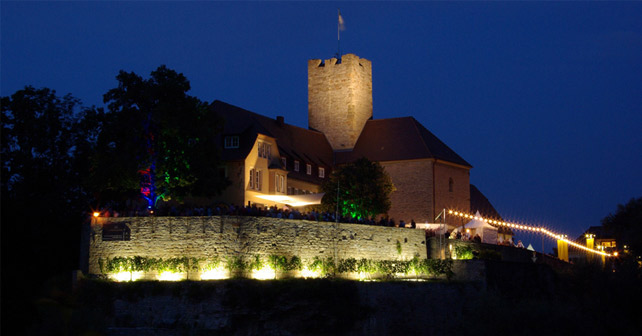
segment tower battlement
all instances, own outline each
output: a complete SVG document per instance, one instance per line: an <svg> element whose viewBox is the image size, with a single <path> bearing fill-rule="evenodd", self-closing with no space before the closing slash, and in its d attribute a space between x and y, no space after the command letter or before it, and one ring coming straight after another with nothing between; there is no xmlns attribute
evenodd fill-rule
<svg viewBox="0 0 642 336"><path fill-rule="evenodd" d="M349 150L353 148L367 120L371 119L373 115L372 82L372 69L370 61L353 54L342 55L340 62L337 58L331 58L323 61L319 59L308 60L308 116L309 128L317 130L324 133L334 150Z"/></svg>

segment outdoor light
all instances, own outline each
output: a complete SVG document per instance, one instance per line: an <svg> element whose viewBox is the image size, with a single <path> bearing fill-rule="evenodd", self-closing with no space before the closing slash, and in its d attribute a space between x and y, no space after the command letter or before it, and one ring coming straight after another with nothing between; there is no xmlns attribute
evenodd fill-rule
<svg viewBox="0 0 642 336"><path fill-rule="evenodd" d="M569 240L567 235L559 234L554 233L543 228L525 225L521 225L507 222L503 222L491 220L486 219L482 217L478 217L460 212L455 211L451 213L459 217L475 219L489 222L495 224L507 227L521 230L525 230L535 232L540 232L552 238L563 241L573 246L584 250L592 253L596 253L605 256L613 256L616 254L610 254L604 251L604 248L600 246L597 247L598 250L585 246L581 245ZM594 237L594 234L590 234L590 236ZM470 232L467 228L466 232ZM587 233L587 238L589 235ZM449 213L452 211L451 209Z"/></svg>
<svg viewBox="0 0 642 336"><path fill-rule="evenodd" d="M99 217L100 213L98 212L93 212L93 217Z"/></svg>

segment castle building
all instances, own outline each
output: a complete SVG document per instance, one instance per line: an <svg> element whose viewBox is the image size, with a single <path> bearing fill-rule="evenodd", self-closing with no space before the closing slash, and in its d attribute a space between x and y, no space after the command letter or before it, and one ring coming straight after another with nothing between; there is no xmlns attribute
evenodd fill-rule
<svg viewBox="0 0 642 336"><path fill-rule="evenodd" d="M221 140L225 173L232 183L222 196L228 202L238 204L256 204L260 206L282 205L305 200L301 195L315 194L334 167L365 157L382 165L391 178L396 190L391 195L392 206L387 215L397 221L432 223L443 209L455 209L468 213L471 208L471 192L469 173L472 166L411 116L386 119L373 119L372 78L372 63L351 53L338 58L324 60L316 59L308 61L308 130L287 124L282 117L270 118L218 101L213 102L213 109L226 120Z"/></svg>

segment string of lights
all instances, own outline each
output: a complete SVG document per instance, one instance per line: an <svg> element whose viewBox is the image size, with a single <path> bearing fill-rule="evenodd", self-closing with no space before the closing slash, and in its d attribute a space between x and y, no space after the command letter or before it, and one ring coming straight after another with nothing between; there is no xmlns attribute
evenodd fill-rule
<svg viewBox="0 0 642 336"><path fill-rule="evenodd" d="M559 234L550 231L545 228L521 224L512 223L508 222L485 218L453 210L448 210L448 214L459 217L478 220L486 222L492 225L530 232L546 236L556 240L561 240L572 246L586 251L608 257L612 257L612 254L596 250L569 240L567 239L567 235Z"/></svg>

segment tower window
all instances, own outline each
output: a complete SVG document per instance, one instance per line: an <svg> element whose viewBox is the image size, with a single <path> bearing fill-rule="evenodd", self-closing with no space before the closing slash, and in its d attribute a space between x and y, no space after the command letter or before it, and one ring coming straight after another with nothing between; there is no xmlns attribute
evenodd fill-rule
<svg viewBox="0 0 642 336"><path fill-rule="evenodd" d="M287 169L287 161L286 157L281 157L283 169Z"/></svg>

